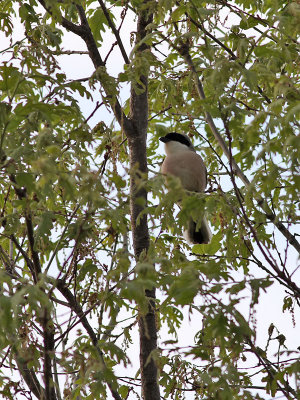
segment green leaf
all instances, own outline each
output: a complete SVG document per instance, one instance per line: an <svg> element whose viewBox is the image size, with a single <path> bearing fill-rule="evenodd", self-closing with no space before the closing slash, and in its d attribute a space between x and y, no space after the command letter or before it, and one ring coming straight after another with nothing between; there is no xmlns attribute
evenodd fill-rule
<svg viewBox="0 0 300 400"><path fill-rule="evenodd" d="M178 21L181 17L186 11L186 6L184 5L179 5L172 13L172 20L174 21Z"/></svg>
<svg viewBox="0 0 300 400"><path fill-rule="evenodd" d="M7 37L12 34L13 30L13 23L10 17L12 16L8 13L4 12L0 12L0 28L2 32L4 32Z"/></svg>
<svg viewBox="0 0 300 400"><path fill-rule="evenodd" d="M0 102L0 126L5 126L9 119L9 115L11 110L11 106L8 104L4 102Z"/></svg>
<svg viewBox="0 0 300 400"><path fill-rule="evenodd" d="M16 181L19 186L24 187L25 187L29 195L35 188L35 177L33 173L24 173L20 172L16 174Z"/></svg>
<svg viewBox="0 0 300 400"><path fill-rule="evenodd" d="M209 244L197 244L192 247L192 249L193 253L198 254L204 254L213 255L217 253L220 249L222 245L222 233L221 231L216 234L213 234L211 241Z"/></svg>
<svg viewBox="0 0 300 400"><path fill-rule="evenodd" d="M200 287L200 283L197 271L192 267L186 267L181 274L175 281L171 286L169 291L169 295L174 298L177 304L183 305L191 303L194 298L197 294Z"/></svg>
<svg viewBox="0 0 300 400"><path fill-rule="evenodd" d="M101 43L102 39L101 31L105 33L105 27L104 27L106 20L103 12L101 8L99 6L89 19L89 23L93 36L96 41L96 42Z"/></svg>
<svg viewBox="0 0 300 400"><path fill-rule="evenodd" d="M240 26L241 29L246 30L252 28L257 25L261 23L263 23L263 21L261 19L260 21L256 18L250 16L249 18L242 18L242 19L239 26ZM264 23L263 25L265 25Z"/></svg>
<svg viewBox="0 0 300 400"><path fill-rule="evenodd" d="M37 228L35 232L35 235L36 239L47 238L49 238L51 231L53 227L53 221L55 217L53 212L49 211L45 211L39 218L39 223Z"/></svg>

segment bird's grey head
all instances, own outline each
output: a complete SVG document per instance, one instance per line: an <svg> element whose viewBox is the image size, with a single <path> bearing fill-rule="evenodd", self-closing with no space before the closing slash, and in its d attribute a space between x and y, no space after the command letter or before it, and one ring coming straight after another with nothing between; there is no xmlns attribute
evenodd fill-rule
<svg viewBox="0 0 300 400"><path fill-rule="evenodd" d="M166 144L170 142L176 142L180 143L185 146L191 150L195 151L191 141L187 135L175 132L171 132L166 135L162 137L159 138L159 140Z"/></svg>

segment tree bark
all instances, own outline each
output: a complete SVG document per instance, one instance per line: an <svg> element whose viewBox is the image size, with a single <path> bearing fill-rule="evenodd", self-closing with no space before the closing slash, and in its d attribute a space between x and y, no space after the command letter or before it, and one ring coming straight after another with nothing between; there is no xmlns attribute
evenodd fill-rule
<svg viewBox="0 0 300 400"><path fill-rule="evenodd" d="M146 75L141 75L140 80L139 93L132 85L130 102L131 110L131 120L133 124L133 129L127 133L130 155L130 166L131 170L130 193L131 223L132 229L134 251L137 261L143 253L146 253L149 247L149 234L146 213L139 217L147 205L147 191L140 183L142 178L142 180L147 178L147 150L146 145L148 122L148 79ZM150 290L146 290L145 295L148 300L148 310L146 314L140 315L139 322L140 346L140 366L142 386L142 396L144 400L160 400L160 395L158 382L158 371L157 366L153 358L153 353L157 348L157 331L155 311L155 287ZM137 48L136 52L143 52L149 48L145 43L139 44L142 39L147 35L147 25L152 22L152 13L146 8L140 12L138 18L136 44Z"/></svg>

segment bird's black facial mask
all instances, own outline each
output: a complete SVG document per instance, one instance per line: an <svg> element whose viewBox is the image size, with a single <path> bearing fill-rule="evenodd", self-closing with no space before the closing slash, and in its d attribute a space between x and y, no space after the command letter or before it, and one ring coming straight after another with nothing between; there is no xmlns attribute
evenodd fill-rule
<svg viewBox="0 0 300 400"><path fill-rule="evenodd" d="M164 143L166 143L172 141L176 141L181 143L189 147L191 146L191 143L188 138L181 134L176 132L171 132L169 133L163 137L161 137L158 139Z"/></svg>

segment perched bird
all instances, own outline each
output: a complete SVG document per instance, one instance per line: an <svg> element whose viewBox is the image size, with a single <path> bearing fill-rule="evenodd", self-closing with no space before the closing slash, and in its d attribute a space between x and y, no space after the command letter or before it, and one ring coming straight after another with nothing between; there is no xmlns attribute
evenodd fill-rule
<svg viewBox="0 0 300 400"><path fill-rule="evenodd" d="M206 168L202 159L196 152L188 136L175 132L170 132L166 136L158 138L165 144L166 156L161 167L161 171L163 174L175 176L179 178L184 189L195 192L204 192L207 182L207 177ZM210 242L212 235L206 219L204 215L201 224L197 229L197 224L191 217L187 229L184 233L184 236L188 242L195 244L207 244Z"/></svg>

